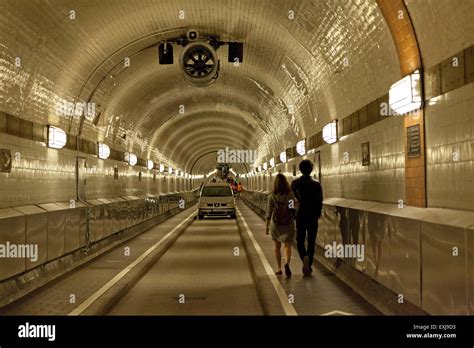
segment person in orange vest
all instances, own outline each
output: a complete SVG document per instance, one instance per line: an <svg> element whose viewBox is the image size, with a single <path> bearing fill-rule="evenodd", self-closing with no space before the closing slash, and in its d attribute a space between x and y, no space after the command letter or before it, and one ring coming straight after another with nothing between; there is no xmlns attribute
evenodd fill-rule
<svg viewBox="0 0 474 348"><path fill-rule="evenodd" d="M241 198L241 195L243 191L242 183L240 182L239 181L237 185L238 197Z"/></svg>

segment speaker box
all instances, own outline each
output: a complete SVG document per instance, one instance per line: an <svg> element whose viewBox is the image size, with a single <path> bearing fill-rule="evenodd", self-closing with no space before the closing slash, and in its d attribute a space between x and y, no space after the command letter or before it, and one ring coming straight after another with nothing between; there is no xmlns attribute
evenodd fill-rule
<svg viewBox="0 0 474 348"><path fill-rule="evenodd" d="M243 63L243 43L233 42L235 43L229 43L228 60L228 62L232 62L230 63L236 62L236 58L237 58L239 63Z"/></svg>
<svg viewBox="0 0 474 348"><path fill-rule="evenodd" d="M173 48L172 44L168 43L161 43L159 46L159 64L165 65L169 64L173 64Z"/></svg>

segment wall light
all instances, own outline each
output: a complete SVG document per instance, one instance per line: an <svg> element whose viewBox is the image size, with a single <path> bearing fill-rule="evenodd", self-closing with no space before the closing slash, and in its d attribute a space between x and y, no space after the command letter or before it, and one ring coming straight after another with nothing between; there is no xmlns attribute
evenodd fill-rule
<svg viewBox="0 0 474 348"><path fill-rule="evenodd" d="M108 145L99 142L98 145L98 158L105 160L106 159L110 156L110 148Z"/></svg>
<svg viewBox="0 0 474 348"><path fill-rule="evenodd" d="M324 126L323 131L323 138L326 143L331 144L336 142L337 140L337 121L335 120L330 123Z"/></svg>
<svg viewBox="0 0 474 348"><path fill-rule="evenodd" d="M48 147L58 149L62 148L66 145L67 141L67 135L65 131L60 128L52 126L48 126Z"/></svg>
<svg viewBox="0 0 474 348"><path fill-rule="evenodd" d="M165 167L162 163L161 165L160 163L159 168L160 173L164 172L165 168Z"/></svg>
<svg viewBox="0 0 474 348"><path fill-rule="evenodd" d="M280 156L280 160L282 163L286 163L287 161L286 151L284 151L280 153L279 158Z"/></svg>
<svg viewBox="0 0 474 348"><path fill-rule="evenodd" d="M258 167L258 171L259 173L262 169L262 167L260 164Z"/></svg>
<svg viewBox="0 0 474 348"><path fill-rule="evenodd" d="M146 166L148 170L152 170L154 167L154 163L153 161L148 159L146 163Z"/></svg>
<svg viewBox="0 0 474 348"><path fill-rule="evenodd" d="M297 142L296 146L296 150L299 155L305 155L306 153L305 144L306 140L304 139L298 142Z"/></svg>
<svg viewBox="0 0 474 348"><path fill-rule="evenodd" d="M136 155L132 153L126 152L124 155L124 159L129 165L134 166L137 164L137 160L138 160Z"/></svg>
<svg viewBox="0 0 474 348"><path fill-rule="evenodd" d="M275 165L275 158L271 158L269 161L270 167L272 167L272 169Z"/></svg>
<svg viewBox="0 0 474 348"><path fill-rule="evenodd" d="M170 167L168 167L168 173L171 174L173 173L173 169L170 165Z"/></svg>
<svg viewBox="0 0 474 348"><path fill-rule="evenodd" d="M265 170L265 172L268 168L268 165L266 161L264 164L263 162L263 170Z"/></svg>
<svg viewBox="0 0 474 348"><path fill-rule="evenodd" d="M422 104L421 91L421 78L419 70L417 70L411 74L406 76L391 86L389 93L389 102L390 108L398 114L402 115L420 108Z"/></svg>

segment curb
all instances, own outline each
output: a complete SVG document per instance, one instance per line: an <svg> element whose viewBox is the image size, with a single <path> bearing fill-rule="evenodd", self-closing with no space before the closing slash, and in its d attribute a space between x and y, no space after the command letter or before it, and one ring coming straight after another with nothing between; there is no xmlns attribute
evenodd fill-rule
<svg viewBox="0 0 474 348"><path fill-rule="evenodd" d="M82 248L47 263L18 276L4 281L0 283L0 308L4 307L20 299L54 280L55 280L114 248L132 239L183 211L177 207L172 209L112 235L91 245L90 249L86 253ZM190 207L184 210L194 207L194 202Z"/></svg>
<svg viewBox="0 0 474 348"><path fill-rule="evenodd" d="M92 304L79 315L95 316L106 315L113 307L129 290L133 288L138 281L152 268L189 226L193 223L196 218L196 214L193 214L186 219L184 225L174 232L172 236L169 238L161 245L154 250L142 261L102 295Z"/></svg>
<svg viewBox="0 0 474 348"><path fill-rule="evenodd" d="M238 218L237 223L239 234L243 243L244 249L246 253L251 274L255 284L259 300L261 304L264 315L275 315L284 316L285 314L284 310L276 293L272 283L267 274L255 249L253 248L248 236L244 232Z"/></svg>

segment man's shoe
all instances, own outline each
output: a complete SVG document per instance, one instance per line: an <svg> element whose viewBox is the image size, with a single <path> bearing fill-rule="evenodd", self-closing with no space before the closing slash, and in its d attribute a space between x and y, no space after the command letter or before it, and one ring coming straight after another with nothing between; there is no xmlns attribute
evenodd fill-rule
<svg viewBox="0 0 474 348"><path fill-rule="evenodd" d="M291 273L292 275L290 268L288 264L285 264L285 273L287 277L291 277Z"/></svg>
<svg viewBox="0 0 474 348"><path fill-rule="evenodd" d="M306 276L310 274L311 272L309 264L309 257L307 256L305 256L303 260L303 268L302 270L304 275Z"/></svg>

